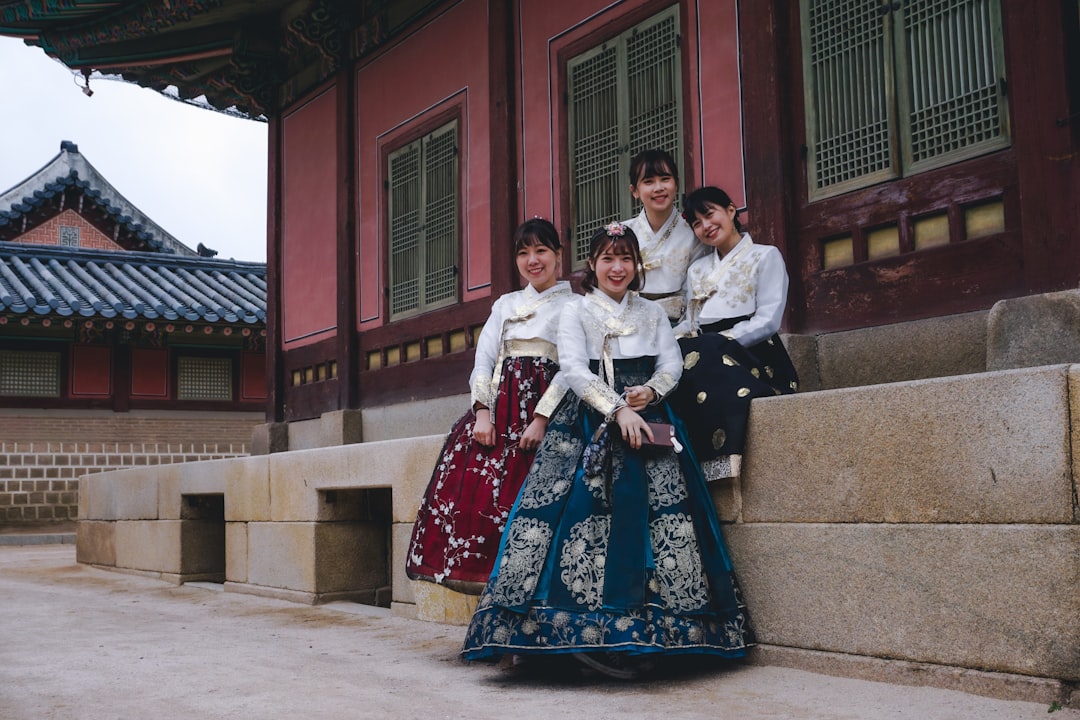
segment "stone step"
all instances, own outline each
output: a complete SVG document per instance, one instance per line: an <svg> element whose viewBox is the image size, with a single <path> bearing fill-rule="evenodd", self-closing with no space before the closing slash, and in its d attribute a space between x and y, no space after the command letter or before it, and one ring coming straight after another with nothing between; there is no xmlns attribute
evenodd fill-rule
<svg viewBox="0 0 1080 720"><path fill-rule="evenodd" d="M75 544L76 540L76 533L13 533L11 534L0 534L0 546L23 546L30 545Z"/></svg>

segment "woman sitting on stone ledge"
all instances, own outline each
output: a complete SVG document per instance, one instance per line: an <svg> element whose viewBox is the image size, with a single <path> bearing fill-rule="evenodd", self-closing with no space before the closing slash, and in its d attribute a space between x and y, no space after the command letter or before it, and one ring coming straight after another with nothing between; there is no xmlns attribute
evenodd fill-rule
<svg viewBox="0 0 1080 720"><path fill-rule="evenodd" d="M786 304L788 279L784 261L777 247L755 244L748 233L742 231L735 206L727 192L709 185L693 191L685 198L683 215L700 241L714 250L691 265L687 276L687 304L684 316L674 329L684 358L682 379L670 402L689 429L692 446L708 478L736 476L746 440L746 431L751 399L795 392L799 386L796 371L778 333Z"/></svg>

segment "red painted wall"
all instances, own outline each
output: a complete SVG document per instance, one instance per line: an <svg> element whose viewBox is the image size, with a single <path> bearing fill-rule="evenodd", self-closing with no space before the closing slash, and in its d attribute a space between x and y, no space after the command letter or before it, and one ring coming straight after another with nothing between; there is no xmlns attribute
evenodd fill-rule
<svg viewBox="0 0 1080 720"><path fill-rule="evenodd" d="M109 397L111 393L111 370L112 348L108 346L73 345L71 349L71 366L70 397Z"/></svg>
<svg viewBox="0 0 1080 720"><path fill-rule="evenodd" d="M282 339L285 349L307 345L334 335L336 328L337 215L336 210L337 176L336 137L336 91L332 86L301 105L284 117L282 124L282 166L283 186L281 284Z"/></svg>
<svg viewBox="0 0 1080 720"><path fill-rule="evenodd" d="M263 400L267 397L266 388L266 357L264 353L254 353L244 352L241 357L241 401Z"/></svg>
<svg viewBox="0 0 1080 720"><path fill-rule="evenodd" d="M169 396L168 359L168 351L163 349L146 349L132 348L131 353L132 376L131 381L131 398L165 398Z"/></svg>
<svg viewBox="0 0 1080 720"><path fill-rule="evenodd" d="M358 245L359 300L358 325L362 331L385 323L386 249L385 153L413 139L416 128L448 112L458 112L462 186L459 200L463 219L461 227L462 301L489 296L491 279L490 194L489 84L487 3L483 0L465 0L440 13L396 45L361 66L357 72L357 182L359 198ZM443 62L431 62L437 48L446 48Z"/></svg>
<svg viewBox="0 0 1080 720"><path fill-rule="evenodd" d="M628 13L649 9L642 19L671 6L643 0L629 0L613 3L602 0L548 0L543 3L518 0L518 41L520 48L518 72L519 114L523 151L519 164L522 218L537 215L556 218L561 227L569 215L560 196L566 143L560 122L566 113L560 81L560 51L593 36L600 43L607 29ZM690 136L683 139L691 160L681 169L686 191L704 182L724 187L741 206L745 197L743 167L736 0L694 0L680 3L680 22L684 32L682 48L689 65L683 67L684 119L689 121ZM611 29L612 36L625 28Z"/></svg>

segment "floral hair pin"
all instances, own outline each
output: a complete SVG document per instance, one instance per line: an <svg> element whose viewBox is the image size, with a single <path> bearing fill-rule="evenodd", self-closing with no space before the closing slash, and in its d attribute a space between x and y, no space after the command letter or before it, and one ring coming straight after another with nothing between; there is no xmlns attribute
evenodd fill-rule
<svg viewBox="0 0 1080 720"><path fill-rule="evenodd" d="M625 233L625 225L618 222L613 222L605 227L606 233L610 237L622 237Z"/></svg>

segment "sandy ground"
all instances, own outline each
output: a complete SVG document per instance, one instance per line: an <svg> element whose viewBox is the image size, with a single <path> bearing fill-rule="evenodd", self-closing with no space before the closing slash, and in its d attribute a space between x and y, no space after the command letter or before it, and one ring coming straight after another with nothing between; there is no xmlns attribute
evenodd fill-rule
<svg viewBox="0 0 1080 720"><path fill-rule="evenodd" d="M668 668L653 680L628 683L585 674L571 662L537 668L464 663L456 655L465 629L397 618L383 610L345 603L313 607L222 591L206 585L173 586L157 580L78 565L73 545L0 546L0 717L4 720L49 720L216 718L271 720L277 718L454 718L514 720L552 720L556 717L617 718L776 718L808 720L869 720L902 718L916 720L1080 720L1080 710L1049 711L1046 705L998 700L952 691L838 678L792 669L726 663Z"/></svg>

